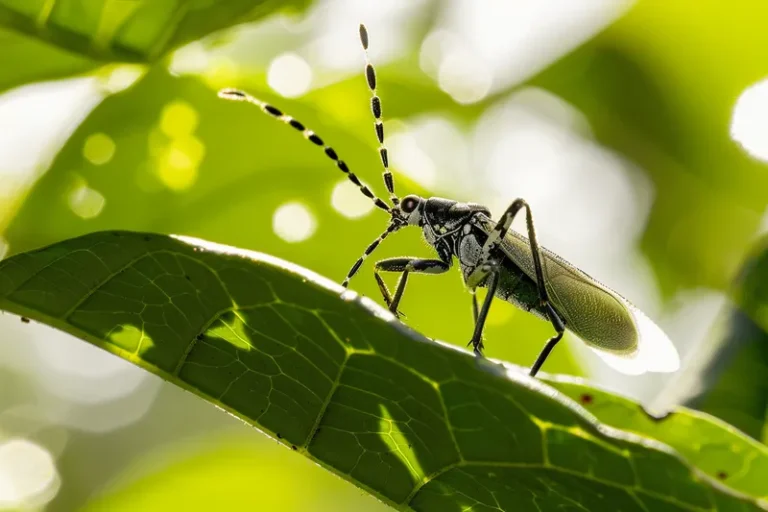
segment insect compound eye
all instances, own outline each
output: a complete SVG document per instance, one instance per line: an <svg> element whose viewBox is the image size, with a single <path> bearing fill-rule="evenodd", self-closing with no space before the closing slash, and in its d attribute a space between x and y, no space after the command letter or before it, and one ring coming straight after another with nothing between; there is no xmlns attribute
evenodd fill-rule
<svg viewBox="0 0 768 512"><path fill-rule="evenodd" d="M419 203L419 199L415 196L406 196L401 203L401 210L405 213L411 213L415 210Z"/></svg>

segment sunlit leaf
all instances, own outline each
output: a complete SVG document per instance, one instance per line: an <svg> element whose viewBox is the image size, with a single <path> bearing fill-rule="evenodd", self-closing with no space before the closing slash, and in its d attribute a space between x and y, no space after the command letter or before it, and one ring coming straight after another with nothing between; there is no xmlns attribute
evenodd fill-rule
<svg viewBox="0 0 768 512"><path fill-rule="evenodd" d="M652 416L636 403L628 399L591 386L582 380L564 377L546 377L547 382L580 404L605 424L661 441L674 448L690 462L713 478L723 481L726 485L750 495L768 499L768 447L746 436L733 427L707 414L680 407L660 419Z"/></svg>
<svg viewBox="0 0 768 512"><path fill-rule="evenodd" d="M147 62L155 60L180 45L200 38L214 31L247 21L253 21L284 7L297 8L307 5L308 0L293 0L286 2L271 0L193 0L182 2L175 0L137 0L133 1L115 0L0 0L0 25L24 33L65 49L102 60Z"/></svg>
<svg viewBox="0 0 768 512"><path fill-rule="evenodd" d="M181 240L158 235L112 231L96 233L10 258L0 263L0 308L62 329L183 387L216 404L397 508L432 511L487 509L544 511L565 509L645 511L652 510L759 510L759 504L725 491L662 444L600 426L574 402L515 368L507 368L421 337L385 312L317 275L271 257L191 239Z"/></svg>

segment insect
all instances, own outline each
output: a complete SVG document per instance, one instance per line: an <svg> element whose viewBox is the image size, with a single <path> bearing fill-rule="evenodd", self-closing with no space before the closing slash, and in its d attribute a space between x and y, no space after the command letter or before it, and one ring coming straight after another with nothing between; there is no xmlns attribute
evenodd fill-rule
<svg viewBox="0 0 768 512"><path fill-rule="evenodd" d="M342 284L345 288L366 259L390 234L410 226L421 228L425 240L436 250L437 258L400 257L381 260L374 264L374 276L388 309L397 316L401 315L398 309L410 274L444 274L456 259L472 299L474 331L469 342L477 356L483 356L483 329L494 298L507 301L550 322L556 332L546 343L530 370L531 377L536 374L568 328L613 367L625 373L638 374L647 371L670 372L678 368L679 360L676 350L663 331L625 299L555 254L540 246L536 236L531 208L523 198L515 199L497 222L492 220L490 211L482 205L433 197L428 199L415 195L397 196L384 136L381 100L377 93L377 75L368 58L368 31L360 24L359 33L365 57L365 78L372 95L370 102L383 170L383 179L391 205L376 196L320 137L300 122L275 107L236 89L221 89L219 96L226 99L251 103L270 116L291 126L323 151L359 190L390 217L387 227L367 248L352 266ZM524 209L526 218L527 238L510 229L513 220ZM400 276L393 294L380 276L383 272L396 273ZM480 308L475 292L480 286L488 289Z"/></svg>

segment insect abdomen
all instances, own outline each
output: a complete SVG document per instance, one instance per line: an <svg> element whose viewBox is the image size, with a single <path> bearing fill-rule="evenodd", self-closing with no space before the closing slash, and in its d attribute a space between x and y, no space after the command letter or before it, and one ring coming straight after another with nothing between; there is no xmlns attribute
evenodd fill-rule
<svg viewBox="0 0 768 512"><path fill-rule="evenodd" d="M538 306L539 300L537 288L535 282L531 279L520 269L511 262L507 260L502 263L502 270L499 276L500 280L495 296L508 302L523 310L531 313L543 319L546 319L546 315L543 309Z"/></svg>

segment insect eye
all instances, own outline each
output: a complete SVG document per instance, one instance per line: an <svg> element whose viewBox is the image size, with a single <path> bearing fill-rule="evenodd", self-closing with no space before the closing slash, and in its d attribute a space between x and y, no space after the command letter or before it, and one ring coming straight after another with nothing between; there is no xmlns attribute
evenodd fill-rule
<svg viewBox="0 0 768 512"><path fill-rule="evenodd" d="M401 210L405 213L409 213L413 212L416 208L419 202L418 198L412 196L408 196L403 199L401 206Z"/></svg>

